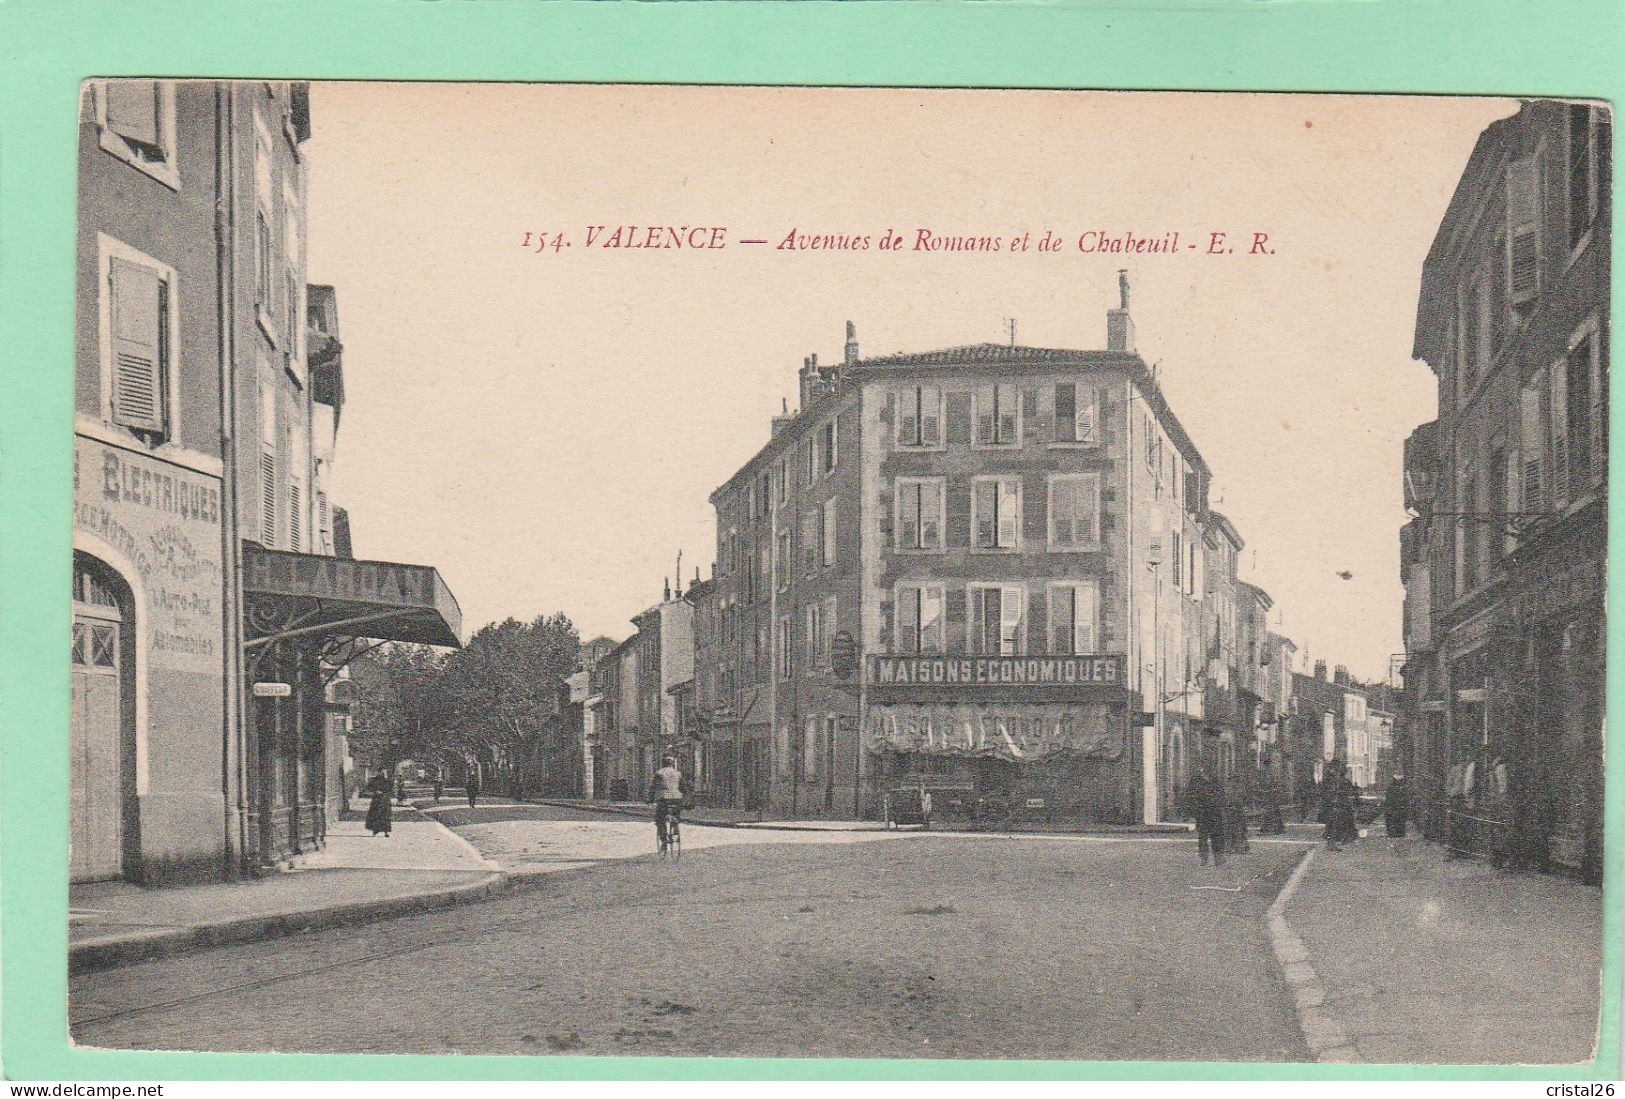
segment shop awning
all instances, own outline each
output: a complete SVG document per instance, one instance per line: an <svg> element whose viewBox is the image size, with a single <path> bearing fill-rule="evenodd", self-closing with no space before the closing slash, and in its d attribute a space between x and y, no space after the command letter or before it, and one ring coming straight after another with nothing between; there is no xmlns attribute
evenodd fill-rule
<svg viewBox="0 0 1625 1099"><path fill-rule="evenodd" d="M461 611L445 583L433 567L272 550L244 543L243 580L248 648L295 637L344 636L454 647L460 646Z"/></svg>

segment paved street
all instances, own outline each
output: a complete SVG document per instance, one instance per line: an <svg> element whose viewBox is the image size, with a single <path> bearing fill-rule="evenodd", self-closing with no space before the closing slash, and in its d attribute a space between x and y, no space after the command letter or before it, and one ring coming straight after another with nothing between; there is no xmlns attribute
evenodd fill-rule
<svg viewBox="0 0 1625 1099"><path fill-rule="evenodd" d="M75 1040L94 1046L241 1051L268 1033L282 1051L641 1055L1023 1057L1110 1059L1303 1060L1309 1056L1262 930L1261 915L1296 862L1298 847L1261 843L1220 871L1198 868L1190 843L1156 838L1009 837L866 833L794 833L686 827L684 859L676 866L649 856L650 824L540 806L444 809L485 855L499 845L553 871L494 902L161 960L74 978L70 989Z"/></svg>

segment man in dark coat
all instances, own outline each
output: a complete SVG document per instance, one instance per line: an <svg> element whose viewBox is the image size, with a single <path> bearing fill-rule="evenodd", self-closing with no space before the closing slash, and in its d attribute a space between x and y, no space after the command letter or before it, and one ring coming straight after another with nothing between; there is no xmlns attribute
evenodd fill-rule
<svg viewBox="0 0 1625 1099"><path fill-rule="evenodd" d="M1223 865L1225 848L1224 823L1224 788L1209 764L1204 763L1187 788L1186 802L1196 826L1199 858L1202 865L1208 865L1210 850L1215 865Z"/></svg>
<svg viewBox="0 0 1625 1099"><path fill-rule="evenodd" d="M1384 801L1384 814L1387 833L1390 837L1401 838L1406 837L1409 808L1409 796L1408 785L1403 774L1394 774L1388 786Z"/></svg>
<svg viewBox="0 0 1625 1099"><path fill-rule="evenodd" d="M1339 850L1344 842L1351 842L1357 837L1352 796L1352 783L1348 780L1342 764L1335 764L1327 774L1322 784L1322 800L1320 818L1324 826L1324 839L1329 850Z"/></svg>
<svg viewBox="0 0 1625 1099"><path fill-rule="evenodd" d="M470 767L466 781L466 793L469 809L475 808L480 790L480 783L478 770Z"/></svg>

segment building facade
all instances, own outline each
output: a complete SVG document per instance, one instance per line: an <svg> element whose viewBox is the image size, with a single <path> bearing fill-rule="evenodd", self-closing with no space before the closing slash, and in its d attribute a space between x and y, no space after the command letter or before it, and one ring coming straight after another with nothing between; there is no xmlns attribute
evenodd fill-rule
<svg viewBox="0 0 1625 1099"><path fill-rule="evenodd" d="M72 881L129 878L146 883L209 879L257 869L321 843L342 787L343 725L333 722L333 684L360 636L457 644L456 604L432 569L373 562L333 563L348 536L325 497L342 399L342 371L330 288L307 289L304 265L308 88L302 83L117 80L86 83L80 122L70 777ZM307 308L313 299L323 304L319 332L307 335Z"/></svg>
<svg viewBox="0 0 1625 1099"><path fill-rule="evenodd" d="M989 344L864 359L851 324L839 364L802 363L799 410L776 417L769 443L711 496L717 514L716 639L701 662L701 680L767 769L765 808L775 815L874 816L888 790L923 783L951 799L1032 806L1085 819L1123 822L1166 818L1207 737L1209 629L1234 653L1234 613L1207 613L1213 554L1203 536L1209 471L1136 350L1125 277L1118 308L1108 311L1106 350L1050 349ZM1232 592L1238 539L1216 562Z"/></svg>
<svg viewBox="0 0 1625 1099"><path fill-rule="evenodd" d="M1426 616L1408 624L1404 739L1437 816L1466 847L1596 880L1601 871L1609 303L1611 119L1606 106L1578 102L1528 101L1514 116L1488 126L1474 148L1424 265L1414 353L1438 376L1438 421L1417 434L1406 472L1433 476L1425 491L1406 486L1417 516L1401 538L1410 571L1426 573Z"/></svg>

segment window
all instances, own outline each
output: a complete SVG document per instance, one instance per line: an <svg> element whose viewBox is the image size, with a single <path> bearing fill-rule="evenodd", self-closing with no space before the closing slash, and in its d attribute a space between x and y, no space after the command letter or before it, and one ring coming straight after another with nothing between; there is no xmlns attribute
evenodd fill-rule
<svg viewBox="0 0 1625 1099"><path fill-rule="evenodd" d="M254 121L255 139L253 170L255 185L255 298L257 314L267 335L272 335L273 239L274 209L270 136L257 116Z"/></svg>
<svg viewBox="0 0 1625 1099"><path fill-rule="evenodd" d="M317 502L318 544L312 548L324 553L331 553L333 548L331 537L332 530L329 504L327 494L317 490L316 497Z"/></svg>
<svg viewBox="0 0 1625 1099"><path fill-rule="evenodd" d="M1171 535L1171 548L1170 561L1172 566L1171 577L1175 590L1183 590L1183 549L1181 539L1181 534L1175 530Z"/></svg>
<svg viewBox="0 0 1625 1099"><path fill-rule="evenodd" d="M792 618L787 615L779 618L778 655L780 678L787 680L791 678L793 661L792 646Z"/></svg>
<svg viewBox="0 0 1625 1099"><path fill-rule="evenodd" d="M991 655L1019 655L1024 649L1022 634L1024 590L1017 586L971 585L969 589L969 610L968 637L972 653Z"/></svg>
<svg viewBox="0 0 1625 1099"><path fill-rule="evenodd" d="M823 638L822 609L820 604L810 603L804 608L805 622L805 654L809 667L818 667L822 659L821 647Z"/></svg>
<svg viewBox="0 0 1625 1099"><path fill-rule="evenodd" d="M777 494L777 501L782 504L788 500L788 458L782 458L777 462L775 471Z"/></svg>
<svg viewBox="0 0 1625 1099"><path fill-rule="evenodd" d="M944 548L944 526L943 522L945 483L941 478L918 479L900 477L895 485L895 511L896 517L895 544L897 549L908 551L938 551Z"/></svg>
<svg viewBox="0 0 1625 1099"><path fill-rule="evenodd" d="M1587 235L1595 216L1597 203L1596 171L1597 167L1595 114L1590 107L1578 103L1568 108L1567 126L1569 239L1571 248L1578 248Z"/></svg>
<svg viewBox="0 0 1625 1099"><path fill-rule="evenodd" d="M101 326L107 337L101 349L107 421L143 435L152 445L178 436L173 411L176 319L175 271L105 236L100 238L104 291L100 298Z"/></svg>
<svg viewBox="0 0 1625 1099"><path fill-rule="evenodd" d="M1567 361L1566 401L1569 415L1568 430L1571 494L1578 495L1602 473L1606 460L1606 411L1600 353L1595 322L1591 321L1571 338Z"/></svg>
<svg viewBox="0 0 1625 1099"><path fill-rule="evenodd" d="M898 585L896 597L895 634L897 652L908 654L944 652L944 603L942 584L911 584Z"/></svg>
<svg viewBox="0 0 1625 1099"><path fill-rule="evenodd" d="M979 386L975 392L975 441L977 446L1013 446L1019 442L1019 393L1015 385L998 384Z"/></svg>
<svg viewBox="0 0 1625 1099"><path fill-rule="evenodd" d="M1531 302L1539 292L1540 219L1538 162L1536 158L1524 158L1508 164L1506 171L1507 243L1507 296L1514 308Z"/></svg>
<svg viewBox="0 0 1625 1099"><path fill-rule="evenodd" d="M823 502L820 514L820 531L821 539L820 564L826 568L835 564L837 548L837 499L832 497Z"/></svg>
<svg viewBox="0 0 1625 1099"><path fill-rule="evenodd" d="M1052 550L1094 549L1099 547L1099 474L1054 475L1049 481L1050 546Z"/></svg>
<svg viewBox="0 0 1625 1099"><path fill-rule="evenodd" d="M816 479L817 473L815 441L808 437L803 446L805 474L804 486L810 486Z"/></svg>
<svg viewBox="0 0 1625 1099"><path fill-rule="evenodd" d="M1095 580L1060 584L1052 584L1049 588L1049 607L1050 652L1056 654L1087 654L1097 651L1097 626L1099 619L1099 588Z"/></svg>
<svg viewBox="0 0 1625 1099"><path fill-rule="evenodd" d="M101 85L96 100L96 119L100 133L99 143L104 150L176 191L180 185L175 143L176 127L175 83L171 81L134 80L110 80Z"/></svg>
<svg viewBox="0 0 1625 1099"><path fill-rule="evenodd" d="M1548 400L1549 432L1550 436L1549 457L1551 504L1554 509L1562 509L1570 501L1571 469L1570 419L1568 393L1568 365L1566 360L1560 360L1546 372L1549 386Z"/></svg>
<svg viewBox="0 0 1625 1099"><path fill-rule="evenodd" d="M790 531L787 527L776 531L774 569L776 577L776 586L778 591L783 592L788 588L792 571L792 564L790 558Z"/></svg>
<svg viewBox="0 0 1625 1099"><path fill-rule="evenodd" d="M838 438L836 421L832 418L821 430L821 448L823 460L823 470L827 474L833 471L836 467L838 459Z"/></svg>
<svg viewBox="0 0 1625 1099"><path fill-rule="evenodd" d="M828 666L832 656L834 636L837 631L837 602L835 596L829 596L823 602L821 621L823 632L821 643L821 656L824 666Z"/></svg>
<svg viewBox="0 0 1625 1099"><path fill-rule="evenodd" d="M770 578L772 574L772 564L771 559L772 547L764 537L759 544L756 581L756 598L765 598L770 590Z"/></svg>
<svg viewBox="0 0 1625 1099"><path fill-rule="evenodd" d="M822 540L822 510L809 508L802 511L801 538L803 562L805 568L812 569L818 564Z"/></svg>
<svg viewBox="0 0 1625 1099"><path fill-rule="evenodd" d="M1021 503L1021 486L1019 478L977 478L973 483L972 506L972 527L974 534L974 546L980 550L1014 549L1019 547Z"/></svg>
<svg viewBox="0 0 1625 1099"><path fill-rule="evenodd" d="M1098 419L1098 391L1089 387L1080 387L1074 383L1060 383L1055 386L1055 441L1066 443L1094 443L1098 441L1097 431Z"/></svg>
<svg viewBox="0 0 1625 1099"><path fill-rule="evenodd" d="M937 386L922 385L903 389L896 395L897 415L897 446L902 447L917 447L926 448L938 446L941 441L941 391Z"/></svg>
<svg viewBox="0 0 1625 1099"><path fill-rule="evenodd" d="M1145 438L1146 446L1145 461L1148 470L1154 473L1158 472L1160 467L1160 439L1153 421L1148 416L1145 420Z"/></svg>
<svg viewBox="0 0 1625 1099"><path fill-rule="evenodd" d="M770 474L764 472L760 479L758 487L759 503L758 514L759 518L767 518L771 513L771 505L772 499Z"/></svg>

